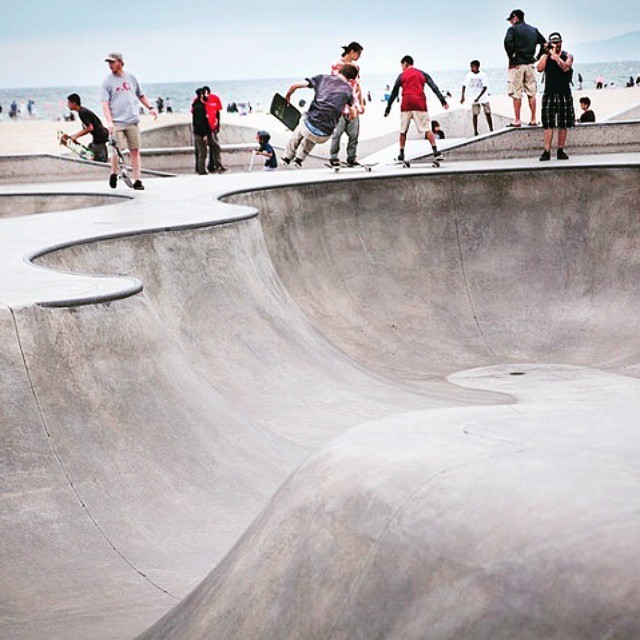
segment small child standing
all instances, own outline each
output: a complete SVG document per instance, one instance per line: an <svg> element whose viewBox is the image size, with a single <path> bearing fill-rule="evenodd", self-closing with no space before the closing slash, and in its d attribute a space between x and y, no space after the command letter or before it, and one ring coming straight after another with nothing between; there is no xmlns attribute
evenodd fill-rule
<svg viewBox="0 0 640 640"><path fill-rule="evenodd" d="M590 98L585 96L580 98L579 102L581 108L583 112L578 121L581 123L595 123L596 121L595 113L590 109L591 103Z"/></svg>
<svg viewBox="0 0 640 640"><path fill-rule="evenodd" d="M256 154L266 157L264 168L265 171L272 171L277 169L278 165L277 158L273 147L269 144L270 138L270 134L262 129L256 134L256 139L259 144L259 148Z"/></svg>

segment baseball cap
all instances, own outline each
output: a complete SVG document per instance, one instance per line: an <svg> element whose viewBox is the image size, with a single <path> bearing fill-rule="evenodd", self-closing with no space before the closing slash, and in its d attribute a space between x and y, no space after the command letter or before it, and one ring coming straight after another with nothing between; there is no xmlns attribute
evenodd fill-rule
<svg viewBox="0 0 640 640"><path fill-rule="evenodd" d="M116 60L118 60L123 63L123 55L117 52L113 52L108 54L108 55L105 59L106 62L112 62Z"/></svg>
<svg viewBox="0 0 640 640"><path fill-rule="evenodd" d="M560 33L558 32L554 32L550 34L549 33L548 41L551 43L557 43L562 41L562 37Z"/></svg>
<svg viewBox="0 0 640 640"><path fill-rule="evenodd" d="M518 17L519 20L523 21L524 19L524 13L523 11L519 9L514 9L516 10L512 10L507 19L509 21L514 17Z"/></svg>

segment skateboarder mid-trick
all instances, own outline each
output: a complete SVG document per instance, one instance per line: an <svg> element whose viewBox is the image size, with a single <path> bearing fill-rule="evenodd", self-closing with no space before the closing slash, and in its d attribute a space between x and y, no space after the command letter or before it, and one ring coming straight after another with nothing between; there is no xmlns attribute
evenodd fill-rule
<svg viewBox="0 0 640 640"><path fill-rule="evenodd" d="M430 128L430 122L424 85L427 84L435 94L445 109L449 109L449 105L437 86L428 74L415 68L413 58L407 54L401 61L402 72L398 77L391 94L384 114L386 118L390 114L391 108L399 93L402 88L401 115L401 122L399 138L400 149L397 161L404 162L406 157L404 153L407 133L412 119L417 129L430 142L435 160L442 154L438 151L434 135Z"/></svg>
<svg viewBox="0 0 640 640"><path fill-rule="evenodd" d="M321 144L325 142L331 137L346 106L350 107L350 118L356 117L356 111L353 105L354 101L352 88L348 81L357 79L358 69L350 64L345 64L336 75L319 75L291 85L285 97L289 103L292 95L296 90L303 88L313 88L315 95L307 113L301 119L288 142L282 160L285 165L289 165L293 162L294 166L300 168L304 160L316 144Z"/></svg>

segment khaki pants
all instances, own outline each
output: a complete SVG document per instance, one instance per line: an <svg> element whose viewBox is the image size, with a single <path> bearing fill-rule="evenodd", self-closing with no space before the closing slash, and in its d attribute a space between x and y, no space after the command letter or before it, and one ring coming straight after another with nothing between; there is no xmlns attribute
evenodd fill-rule
<svg viewBox="0 0 640 640"><path fill-rule="evenodd" d="M316 144L321 144L325 142L330 138L331 134L324 136L318 136L312 133L306 126L302 118L287 143L285 151L285 157L291 161L294 157L301 161L307 157Z"/></svg>

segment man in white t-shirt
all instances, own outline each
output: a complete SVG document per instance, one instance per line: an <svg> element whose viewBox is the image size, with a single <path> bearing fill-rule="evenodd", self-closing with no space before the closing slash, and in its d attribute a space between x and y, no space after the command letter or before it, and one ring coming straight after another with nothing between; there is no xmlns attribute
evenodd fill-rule
<svg viewBox="0 0 640 640"><path fill-rule="evenodd" d="M462 89L461 100L462 105L465 101L466 92L470 101L471 101L474 136L478 136L478 118L481 107L483 108L490 131L493 131L493 127L490 104L489 103L489 82L488 75L484 72L480 72L480 63L477 59L470 62L470 71L466 76Z"/></svg>

